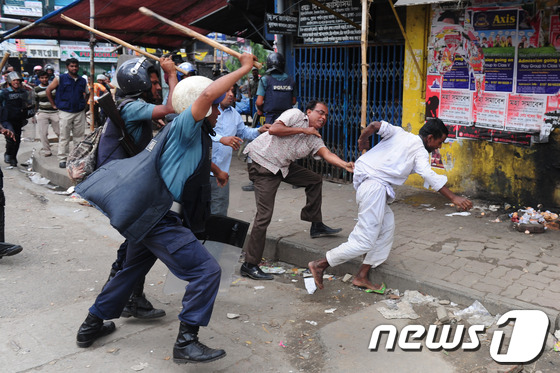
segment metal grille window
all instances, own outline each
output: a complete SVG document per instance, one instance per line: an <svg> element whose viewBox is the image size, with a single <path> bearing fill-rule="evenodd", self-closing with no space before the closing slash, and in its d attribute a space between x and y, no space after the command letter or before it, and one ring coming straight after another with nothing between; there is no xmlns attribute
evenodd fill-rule
<svg viewBox="0 0 560 373"><path fill-rule="evenodd" d="M326 102L329 108L329 120L326 126L321 130L324 142L329 149L343 159L354 161L359 157L357 142L360 132L361 76L361 59L359 46L297 46L295 50L295 78L299 88L298 97L303 110L310 100L320 100ZM385 120L395 125L401 126L404 55L404 45L374 45L368 47L368 99L367 122L378 120ZM303 165L333 181L350 182L352 175L321 160L317 161L310 157L303 160ZM374 138L375 143L379 140Z"/></svg>

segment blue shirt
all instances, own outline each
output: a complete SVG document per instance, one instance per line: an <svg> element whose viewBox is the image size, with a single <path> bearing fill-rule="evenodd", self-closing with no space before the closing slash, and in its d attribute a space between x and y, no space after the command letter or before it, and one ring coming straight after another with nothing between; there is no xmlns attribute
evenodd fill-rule
<svg viewBox="0 0 560 373"><path fill-rule="evenodd" d="M216 125L214 129L216 136L211 136L213 142L212 145L212 162L218 166L221 170L229 173L233 149L229 146L223 145L220 141L221 137L236 136L246 140L254 140L259 134L258 128L251 128L245 125L240 114L231 106L223 110L219 105L220 114L217 119Z"/></svg>
<svg viewBox="0 0 560 373"><path fill-rule="evenodd" d="M133 138L136 144L138 143L142 134L142 124L147 120L151 120L152 118L153 111L156 105L147 103L140 99L128 103L121 109L121 116L125 123L126 130Z"/></svg>
<svg viewBox="0 0 560 373"><path fill-rule="evenodd" d="M197 168L202 156L201 127L203 120L196 122L192 116L191 108L189 107L167 125L171 127L167 136L166 142L160 159L159 168L161 176L176 202L181 202L181 196L185 183Z"/></svg>

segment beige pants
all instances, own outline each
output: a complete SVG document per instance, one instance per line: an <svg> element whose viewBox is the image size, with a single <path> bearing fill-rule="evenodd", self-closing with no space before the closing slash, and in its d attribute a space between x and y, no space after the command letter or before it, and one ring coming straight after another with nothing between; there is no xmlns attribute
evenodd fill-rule
<svg viewBox="0 0 560 373"><path fill-rule="evenodd" d="M49 125L51 126L55 134L60 138L59 121L59 115L58 111L38 111L37 116L37 130L42 147L41 151L45 154L50 155L51 153L50 142L49 144L48 135Z"/></svg>
<svg viewBox="0 0 560 373"><path fill-rule="evenodd" d="M69 144L71 137L75 146L84 139L86 122L85 111L74 113L65 112L59 109L60 140L59 138L58 157L59 161L66 161L69 151Z"/></svg>

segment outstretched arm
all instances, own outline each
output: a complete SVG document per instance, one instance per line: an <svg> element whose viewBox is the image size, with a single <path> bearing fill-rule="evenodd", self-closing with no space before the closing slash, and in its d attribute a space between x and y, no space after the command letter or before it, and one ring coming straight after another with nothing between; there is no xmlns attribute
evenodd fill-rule
<svg viewBox="0 0 560 373"><path fill-rule="evenodd" d="M200 121L205 117L213 102L232 87L233 85L250 71L253 65L253 61L257 58L251 54L244 53L239 57L242 67L216 80L205 89L197 100L192 104L191 111L193 117L196 121Z"/></svg>
<svg viewBox="0 0 560 373"><path fill-rule="evenodd" d="M470 210L473 206L473 202L468 199L464 197L458 196L451 191L447 186L448 185L444 185L438 192L440 193L447 198L458 207L463 210L465 211Z"/></svg>
<svg viewBox="0 0 560 373"><path fill-rule="evenodd" d="M329 149L325 147L321 147L316 154L324 159L329 163L333 165L344 169L349 172L353 173L354 169L354 162L346 162L338 157L336 154L332 153Z"/></svg>
<svg viewBox="0 0 560 373"><path fill-rule="evenodd" d="M282 121L276 120L268 130L269 134L280 137L293 135L298 134L302 134L313 135L321 138L320 133L313 127L304 127L306 128L298 127L290 127L286 126Z"/></svg>

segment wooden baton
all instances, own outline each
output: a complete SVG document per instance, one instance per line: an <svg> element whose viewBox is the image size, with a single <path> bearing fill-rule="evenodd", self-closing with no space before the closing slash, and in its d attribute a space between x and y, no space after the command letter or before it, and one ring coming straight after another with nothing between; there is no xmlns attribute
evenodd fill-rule
<svg viewBox="0 0 560 373"><path fill-rule="evenodd" d="M145 15L155 18L161 22L173 27L179 30L189 36L193 38L203 42L213 47L239 59L241 55L240 53L221 44L195 31L175 22L153 12L145 7L140 7L139 11ZM257 61L254 61L253 64L256 68L261 69L263 65Z"/></svg>
<svg viewBox="0 0 560 373"><path fill-rule="evenodd" d="M118 38L105 33L90 27L71 18L61 14L61 18L77 26L94 33L104 38L112 41L123 46L133 50L145 56L155 60L159 60L160 59L156 56L140 49ZM190 74L189 73L175 65L176 70L186 75Z"/></svg>
<svg viewBox="0 0 560 373"><path fill-rule="evenodd" d="M7 62L9 57L10 57L10 52L5 52L5 53L0 63L0 72L2 71Z"/></svg>

